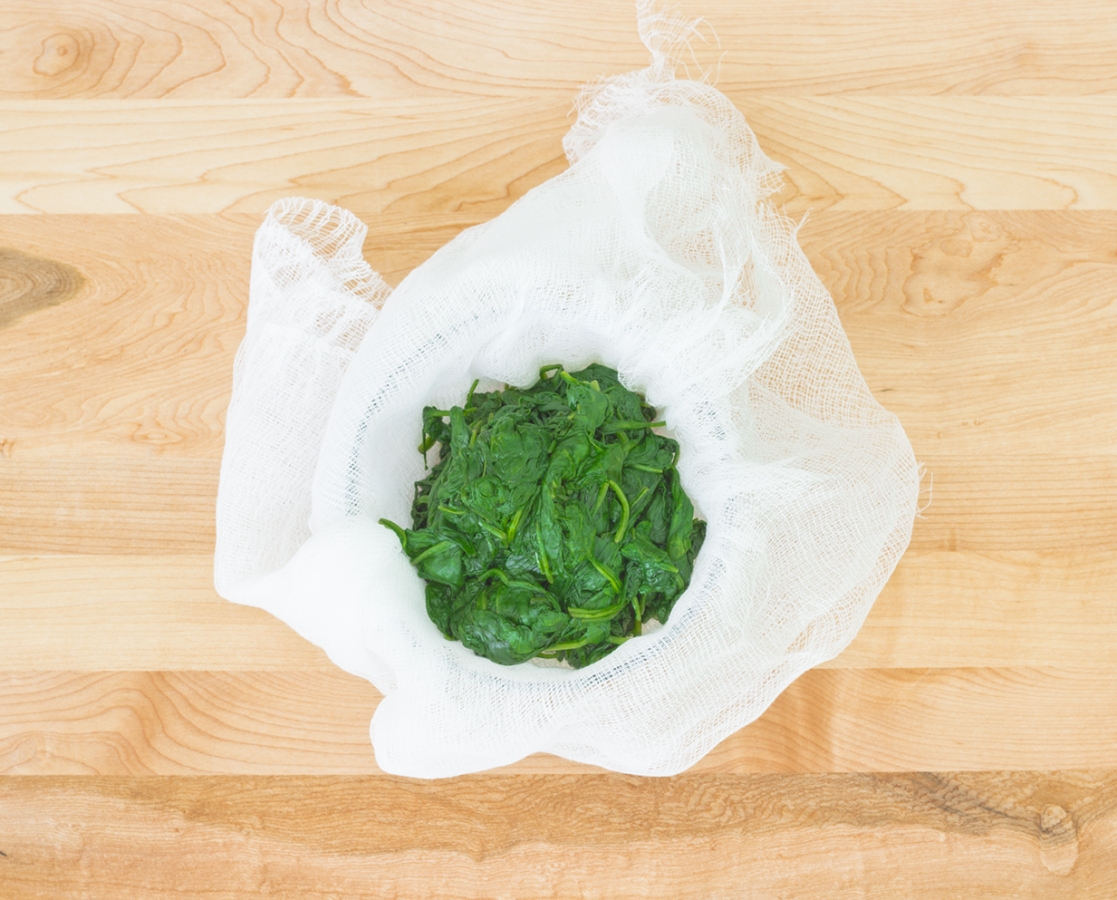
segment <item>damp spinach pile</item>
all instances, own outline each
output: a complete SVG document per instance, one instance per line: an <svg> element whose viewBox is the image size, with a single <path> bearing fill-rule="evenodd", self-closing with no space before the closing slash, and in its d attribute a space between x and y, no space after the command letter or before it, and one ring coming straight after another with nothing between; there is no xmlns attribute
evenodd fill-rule
<svg viewBox="0 0 1117 900"><path fill-rule="evenodd" d="M655 433L655 410L620 384L615 370L596 364L573 374L554 364L541 369L539 382L531 388L476 393L476 381L461 408L424 408L422 454L438 445L439 460L416 485L410 530L382 518L381 523L395 531L408 557L426 583L426 610L443 635L500 664L517 664L535 657L557 659L577 668L593 663L642 630L649 619L665 622L688 581L706 530L678 481L678 443Z"/></svg>

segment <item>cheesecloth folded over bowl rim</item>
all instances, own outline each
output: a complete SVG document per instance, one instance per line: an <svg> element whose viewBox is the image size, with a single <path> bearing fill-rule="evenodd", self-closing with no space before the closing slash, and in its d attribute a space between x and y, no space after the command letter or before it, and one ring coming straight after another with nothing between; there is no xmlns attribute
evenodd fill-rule
<svg viewBox="0 0 1117 900"><path fill-rule="evenodd" d="M793 225L768 202L781 169L762 153L740 112L709 83L675 78L675 63L692 27L640 2L640 34L652 57L648 68L587 86L564 146L570 165L491 221L461 233L391 290L360 255L366 227L349 212L315 200L289 199L273 205L254 245L247 332L237 356L217 507L216 586L223 597L270 611L384 694L370 725L377 762L388 773L439 778L499 766L541 751L633 774L668 775L685 770L725 737L754 719L803 671L837 654L850 642L909 541L918 495L919 469L900 423L874 400L861 377L830 297L801 253ZM690 584L665 625L583 669L497 665L442 637L425 612L423 584L380 517L409 523L413 484L425 467L419 452L422 406L460 404L475 377L484 389L534 383L541 365L559 361L572 371L596 360L616 368L623 382L658 408L680 446L679 477L709 529Z"/></svg>

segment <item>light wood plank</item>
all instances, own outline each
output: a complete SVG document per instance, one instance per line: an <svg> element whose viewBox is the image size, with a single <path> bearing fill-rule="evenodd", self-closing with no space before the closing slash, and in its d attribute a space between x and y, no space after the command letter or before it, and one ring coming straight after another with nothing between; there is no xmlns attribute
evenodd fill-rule
<svg viewBox="0 0 1117 900"><path fill-rule="evenodd" d="M147 459L96 457L81 463L70 459L45 459L22 462L18 458L0 459L0 555L35 553L190 554L212 552L215 539L216 495L220 462L214 459L168 459L155 456Z"/></svg>
<svg viewBox="0 0 1117 900"><path fill-rule="evenodd" d="M756 772L865 772L1076 768L1111 765L1103 760L1117 757L1117 673L1112 669L1006 669L984 667L964 669L811 670L790 686L758 721L726 739L695 767L695 771Z"/></svg>
<svg viewBox="0 0 1117 900"><path fill-rule="evenodd" d="M799 897L942 900L979 897L994 900L1109 900L1117 889L1117 776L1110 770L1075 773L801 776L693 776L648 781L614 776L508 778L481 776L434 784L386 778L23 778L0 781L0 804L18 828L0 828L5 891L14 900L44 897L116 900L123 895L172 900L201 893L222 897L377 898L565 897L622 898Z"/></svg>
<svg viewBox="0 0 1117 900"><path fill-rule="evenodd" d="M288 670L277 672L0 673L0 774L188 775L199 774L357 774L378 772L366 729L379 696L367 682L334 670ZM691 770L698 773L812 773L1117 767L1117 669L972 669L816 669L802 675L756 722L725 739ZM503 770L513 773L585 773L589 767L539 754Z"/></svg>
<svg viewBox="0 0 1117 900"><path fill-rule="evenodd" d="M947 449L980 457L1109 453L1117 443L1117 418L1111 414L1117 363L1109 349L1117 339L1117 263L1110 248L1117 217L1112 211L983 213L921 212L845 213L821 210L799 230L806 253L833 296L862 371L882 402L901 417L922 458ZM0 333L0 443L7 458L109 455L220 457L233 356L243 332L251 242L259 217L0 216L0 243L14 277L0 285L0 310L14 310ZM372 217L365 256L394 283L476 218L469 214ZM13 313L19 304L48 304L36 312ZM131 247L134 255L121 258L119 247Z"/></svg>
<svg viewBox="0 0 1117 900"><path fill-rule="evenodd" d="M829 212L810 217L799 233L804 249L835 301L859 365L879 400L901 418L921 457L934 469L936 453L971 454L976 460L1071 455L1089 448L1104 457L1117 445L1117 419L1112 415L1117 363L1108 351L1117 339L1117 267L1110 247L1117 218L1112 212L1084 213L1041 212L868 214Z"/></svg>
<svg viewBox="0 0 1117 900"><path fill-rule="evenodd" d="M634 7L580 2L562 5L435 2L368 4L352 1L299 3L286 0L255 5L191 2L160 4L111 0L93 9L56 0L40 4L14 0L2 33L4 96L25 98L118 97L189 99L345 97L399 98L522 94L559 86L571 91L602 73L645 66L648 54L638 40Z"/></svg>
<svg viewBox="0 0 1117 900"><path fill-rule="evenodd" d="M0 774L165 774L188 775L210 772L277 774L367 773L376 771L367 727L378 696L370 684L339 671L289 669L282 672L248 673L61 673L0 676L3 683L0 718Z"/></svg>
<svg viewBox="0 0 1117 900"><path fill-rule="evenodd" d="M213 550L219 460L203 459L92 457L79 466L67 459L0 458L0 555L153 553L157 555L202 553ZM965 455L921 454L917 443L916 450L935 474L933 501L914 528L909 552L967 551L982 554L1026 552L1078 564L1089 554L1096 560L1112 560L1117 553L1117 510L1111 502L1111 487L1117 477L1117 460L1112 457L1064 456L985 461Z"/></svg>
<svg viewBox="0 0 1117 900"><path fill-rule="evenodd" d="M791 212L823 208L848 210L895 209L997 210L1036 209L1113 209L1117 204L1117 165L1112 152L1113 115L1117 102L1111 98L1002 97L882 97L845 96L830 98L762 98L741 107L767 155L787 166L788 189L781 195Z"/></svg>
<svg viewBox="0 0 1117 900"><path fill-rule="evenodd" d="M303 639L281 621L260 610L224 601L213 589L213 556L163 556L147 555L59 556L0 559L0 663L7 671L198 670L234 671L334 668L323 651Z"/></svg>
<svg viewBox="0 0 1117 900"><path fill-rule="evenodd" d="M505 208L509 192L522 192L566 168L560 141L574 120L567 117L574 97L567 93L544 92L525 100L496 98L250 101L0 101L0 117L7 123L0 146L0 212L200 214L226 212L261 213L275 200L293 193L322 198L377 214L387 211L417 213L474 207L490 216Z"/></svg>
<svg viewBox="0 0 1117 900"><path fill-rule="evenodd" d="M0 36L0 98L116 97L204 99L373 96L519 95L557 86L570 91L592 79L646 65L646 54L638 39L633 4L570 0L564 3L405 2L372 4L351 1L302 3L289 0L251 5L186 2L155 4L125 0L104 0L95 6L61 0L7 0ZM685 0L672 5L685 17L705 16L708 24L694 43L695 63L716 70L722 87L731 91L796 94L854 93L1069 95L1117 91L1109 54L1117 35L1117 13L1104 0L1032 1L1025 6L948 0L925 7L879 1L858 4L856 13L824 0L795 0L761 7Z"/></svg>
<svg viewBox="0 0 1117 900"><path fill-rule="evenodd" d="M916 525L910 547L922 550L971 550L979 553L1024 552L1111 560L1117 552L1117 513L1107 496L1117 477L1117 459L1110 457L1028 457L993 461L946 453L941 455L919 454L935 476L933 500Z"/></svg>
<svg viewBox="0 0 1117 900"><path fill-rule="evenodd" d="M212 588L212 555L63 556L0 558L0 662L9 672L92 671L253 670L334 669L325 654L267 613L222 600ZM1084 557L1079 559L1025 553L988 556L965 551L912 551L906 554L851 646L825 668L923 668L1080 666L1117 670L1117 610L1113 603L1113 585L1117 583L1117 559Z"/></svg>
<svg viewBox="0 0 1117 900"><path fill-rule="evenodd" d="M416 213L469 208L491 216L507 205L507 200L566 168L560 140L570 126L571 92L540 91L527 98L497 98L251 101L0 101L0 116L6 124L0 149L0 213L261 213L273 200L297 192L360 209L369 217L385 212ZM782 196L793 215L814 209L1111 209L1117 206L1117 167L1111 150L1117 135L1116 100L1100 97L757 97L738 100L766 153L788 166L788 188Z"/></svg>
<svg viewBox="0 0 1117 900"><path fill-rule="evenodd" d="M898 412L935 479L933 498L906 557L859 639L834 665L889 666L1049 665L1069 658L1106 663L1113 626L1107 603L1116 531L1109 495L1117 422L1111 413L1117 370L1106 335L1113 318L1113 264L1107 242L1117 221L1111 213L1014 213L983 215L908 213L848 214L823 212L801 230L808 253L835 296L862 368L886 405ZM212 548L213 503L232 356L241 330L253 219L97 217L0 219L0 235L40 261L27 270L26 284L54 285L60 268L79 272L81 289L63 305L27 315L0 331L3 395L0 464L0 541L9 553L200 553ZM278 664L270 652L231 660L214 654L230 642L208 631L203 642L168 645L162 629L180 613L162 602L155 580L140 620L160 623L150 630L103 628L132 644L61 642L72 650L55 660L31 650L90 614L60 613L61 621L9 620L11 666L53 669L258 668ZM402 267L436 248L461 220L433 216L433 231L409 247L390 222L375 221L368 253ZM170 250L159 265L159 281L176 297L174 314L154 314L163 297L146 287L149 268L118 259L117 247L132 246L141 257ZM266 640L282 660L302 651L278 625ZM127 561L110 562L110 574L79 561L110 592ZM933 274L944 302L923 303L922 287ZM68 581L51 581L44 572L43 590L69 595ZM193 583L208 591L208 562Z"/></svg>
<svg viewBox="0 0 1117 900"><path fill-rule="evenodd" d="M190 218L92 216L32 217L0 217L0 248L5 248L8 276L0 280L0 316L10 311L0 332L0 461L39 458L133 457L137 462L172 457L219 459L224 445L223 423L231 389L233 358L244 333L252 239L259 218L230 221L220 217Z"/></svg>
<svg viewBox="0 0 1117 900"><path fill-rule="evenodd" d="M994 554L962 551L937 551L920 547L909 549L875 603L863 627L848 648L825 666L833 668L1005 667L1070 665L1101 669L1117 667L1117 604L1113 603L1117 574L1117 554L1081 552L1063 557L1041 551Z"/></svg>

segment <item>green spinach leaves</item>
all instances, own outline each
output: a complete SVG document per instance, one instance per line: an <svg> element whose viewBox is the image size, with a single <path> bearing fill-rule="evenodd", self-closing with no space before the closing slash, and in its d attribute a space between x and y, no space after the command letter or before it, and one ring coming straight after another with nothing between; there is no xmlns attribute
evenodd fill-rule
<svg viewBox="0 0 1117 900"><path fill-rule="evenodd" d="M440 444L440 460L416 486L410 530L384 519L426 583L426 610L443 635L500 664L517 664L535 657L556 658L578 668L601 659L654 619L664 623L689 580L705 531L679 481L676 466L678 443L655 433L655 410L621 385L614 370L596 364L574 374L557 365L545 366L534 387L475 394L476 382L462 407L423 409L423 453Z"/></svg>

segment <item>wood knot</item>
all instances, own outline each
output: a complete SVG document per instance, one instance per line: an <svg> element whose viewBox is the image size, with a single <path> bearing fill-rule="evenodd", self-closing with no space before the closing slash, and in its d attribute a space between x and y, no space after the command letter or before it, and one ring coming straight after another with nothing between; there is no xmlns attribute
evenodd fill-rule
<svg viewBox="0 0 1117 900"><path fill-rule="evenodd" d="M51 77L56 76L73 67L78 62L80 55L80 45L78 41L73 35L66 33L52 35L43 40L41 52L33 64L33 70L36 74Z"/></svg>
<svg viewBox="0 0 1117 900"><path fill-rule="evenodd" d="M1060 806L1051 804L1045 808L1040 817L1040 858L1044 866L1054 874L1064 876L1070 873L1077 859L1078 851L1078 841L1077 828L1072 815Z"/></svg>
<svg viewBox="0 0 1117 900"><path fill-rule="evenodd" d="M85 278L76 268L57 261L41 258L10 248L0 248L0 328L10 325L20 318L35 311L57 305L77 294L85 283Z"/></svg>
<svg viewBox="0 0 1117 900"><path fill-rule="evenodd" d="M1018 244L993 218L971 213L962 219L961 225L954 232L913 251L912 269L903 286L905 298L903 308L906 312L921 316L947 315L965 303L978 298L998 284L1005 257L1018 250Z"/></svg>

